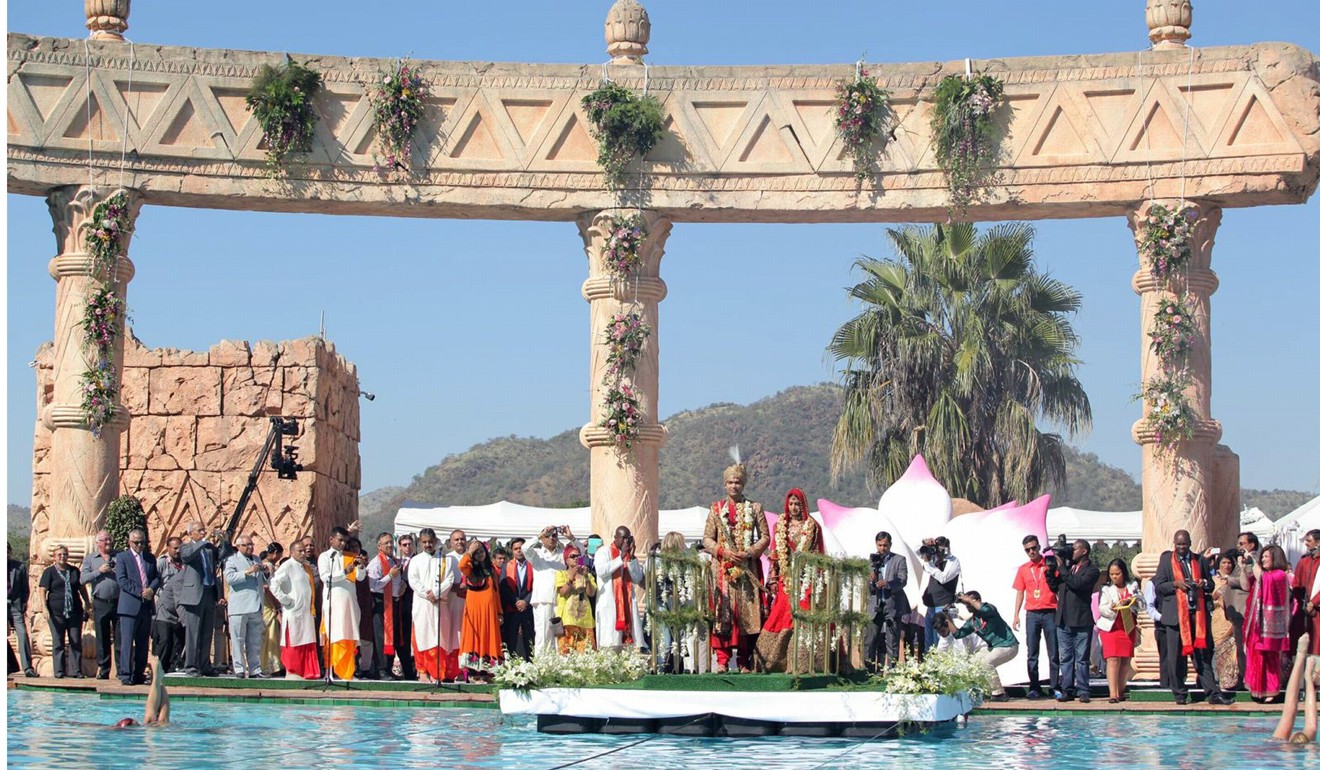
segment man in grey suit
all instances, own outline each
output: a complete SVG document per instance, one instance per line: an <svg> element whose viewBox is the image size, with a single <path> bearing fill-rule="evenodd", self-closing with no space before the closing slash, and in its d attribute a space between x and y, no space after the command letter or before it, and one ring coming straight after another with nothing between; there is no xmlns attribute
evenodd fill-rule
<svg viewBox="0 0 1320 770"><path fill-rule="evenodd" d="M201 521L191 521L186 528L187 541L179 549L183 569L177 577L176 596L185 627L185 651L184 672L191 676L214 675L209 654L213 631L214 613L218 590L217 580L218 552L214 543L207 541Z"/></svg>
<svg viewBox="0 0 1320 770"><path fill-rule="evenodd" d="M899 624L901 617L911 611L905 589L908 575L906 558L892 552L892 536L887 532L882 531L876 534L876 552L871 555L872 576L868 587L871 598L872 624L868 627L865 658L868 669L875 673L898 662L900 631Z"/></svg>
<svg viewBox="0 0 1320 770"><path fill-rule="evenodd" d="M226 560L224 568L225 581L229 587L228 606L231 655L234 674L242 678L261 678L260 654L262 634L264 629L261 613L264 589L269 577L268 565L253 556L254 545L250 535L239 535L236 542L237 551Z"/></svg>

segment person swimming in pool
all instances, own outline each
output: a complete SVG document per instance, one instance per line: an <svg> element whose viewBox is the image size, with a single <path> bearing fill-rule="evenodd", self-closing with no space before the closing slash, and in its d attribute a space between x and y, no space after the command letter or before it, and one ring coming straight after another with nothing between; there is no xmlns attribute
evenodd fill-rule
<svg viewBox="0 0 1320 770"><path fill-rule="evenodd" d="M143 725L163 726L169 723L170 703L168 693L164 685L164 677L159 658L153 655L150 659L152 674L151 684L146 703ZM124 728L138 726L138 722L129 716L116 723L115 728Z"/></svg>
<svg viewBox="0 0 1320 770"><path fill-rule="evenodd" d="M1288 684L1283 708L1278 725L1272 735L1274 739L1283 740L1296 744L1315 743L1317 733L1318 717L1316 679L1320 674L1320 656L1299 655L1293 666ZM1303 730L1297 732L1293 731L1296 716L1298 709L1298 693L1301 676L1305 676L1305 718ZM1303 651L1308 650L1309 634L1304 634L1298 642L1297 649Z"/></svg>

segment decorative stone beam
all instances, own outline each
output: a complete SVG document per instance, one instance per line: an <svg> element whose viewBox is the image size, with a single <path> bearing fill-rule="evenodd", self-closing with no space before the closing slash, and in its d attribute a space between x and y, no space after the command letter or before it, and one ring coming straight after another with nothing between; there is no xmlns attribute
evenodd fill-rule
<svg viewBox="0 0 1320 770"><path fill-rule="evenodd" d="M158 205L342 214L567 221L616 204L600 172L580 101L603 77L600 65L418 62L433 90L414 150L420 169L405 183L384 179L375 171L368 92L389 61L293 54L325 76L314 148L283 184L267 178L259 128L244 106L244 96L260 64L282 62L285 54L137 45L132 53L120 42L41 38L15 33L8 35L8 191L43 196L50 187L85 183L90 162L98 182L118 172L126 154L128 183ZM1320 162L1320 72L1313 54L1293 45L1274 44L1059 57L1006 58L972 63L1007 83L1001 185L967 216L979 220L1124 216L1150 197L1189 197L1228 207L1304 202L1315 189ZM964 71L960 61L884 65L874 72L891 95L899 128L880 162L882 190L859 189L831 125L835 86L855 73L853 64L798 66L609 66L608 76L661 99L669 134L648 156L650 209L675 222L939 221L948 213L943 173L934 165L929 122L933 91L942 76ZM610 18L607 38L619 65L641 58L648 29L633 2L623 2Z"/></svg>
<svg viewBox="0 0 1320 770"><path fill-rule="evenodd" d="M632 278L625 281L612 277L605 265L603 254L615 219L638 213L634 210L611 209L579 218L578 225L583 238L589 270L581 292L590 305L590 372L592 391L590 421L579 431L580 442L590 450L590 498L592 510L592 530L609 541L616 526L627 525L637 540L639 554L659 540L658 525L659 477L658 454L668 435L666 428L658 422L659 343L658 307L668 290L658 271L672 223L652 211L641 212L647 233L640 250L641 261ZM640 435L627 450L617 447L612 432L601 426L609 350L605 342L606 331L617 315L636 312L651 329L632 373L625 373L619 382L632 388L640 403L642 422Z"/></svg>

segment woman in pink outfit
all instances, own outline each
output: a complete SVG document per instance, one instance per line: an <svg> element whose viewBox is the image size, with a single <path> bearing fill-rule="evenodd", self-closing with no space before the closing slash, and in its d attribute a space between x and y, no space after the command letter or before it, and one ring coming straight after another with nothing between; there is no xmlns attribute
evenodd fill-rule
<svg viewBox="0 0 1320 770"><path fill-rule="evenodd" d="M1289 651L1289 621L1291 614L1290 584L1286 557L1280 546L1272 545L1263 550L1258 561L1247 562L1245 555L1240 563L1249 586L1246 614L1244 620L1244 645L1246 649L1246 661L1244 683L1256 701L1278 699L1281 690L1282 654Z"/></svg>

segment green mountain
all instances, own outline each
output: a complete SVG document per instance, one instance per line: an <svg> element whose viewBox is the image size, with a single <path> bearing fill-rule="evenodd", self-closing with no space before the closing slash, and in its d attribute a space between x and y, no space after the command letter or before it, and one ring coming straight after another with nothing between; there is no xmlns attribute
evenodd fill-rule
<svg viewBox="0 0 1320 770"><path fill-rule="evenodd" d="M803 487L811 500L822 496L843 505L874 506L882 490L868 488L863 474L855 473L833 484L829 477L829 450L833 427L840 412L840 388L830 384L792 388L747 406L723 403L674 414L665 421L671 435L660 458L661 508L678 508L705 504L721 495L720 471L730 463L729 447L738 445L751 473L748 494L776 510L791 487ZM373 499L373 517L386 525L403 501L424 505L478 505L503 499L531 506L566 507L586 505L589 495L589 458L573 429L544 440L514 436L492 439L428 468L388 501ZM1051 491L1054 504L1093 510L1135 510L1141 507L1140 485L1126 472L1102 462L1094 454L1067 449L1068 488ZM1313 495L1301 492L1243 490L1243 502L1260 507L1273 517L1283 516Z"/></svg>

